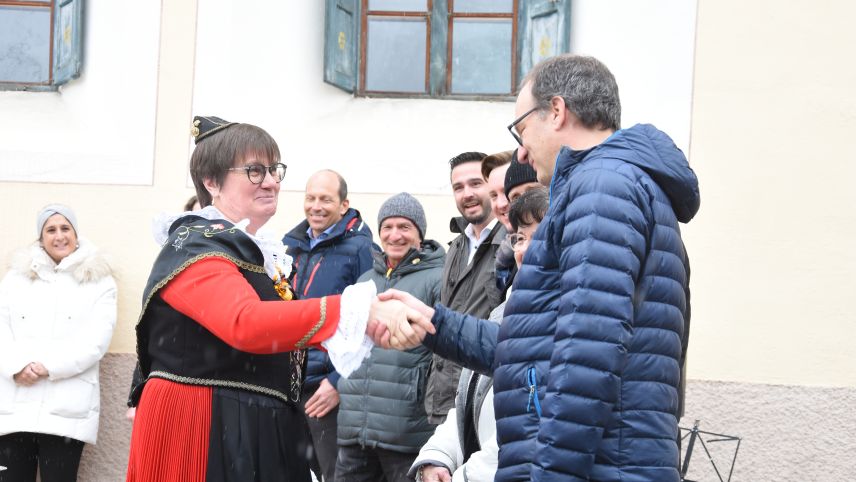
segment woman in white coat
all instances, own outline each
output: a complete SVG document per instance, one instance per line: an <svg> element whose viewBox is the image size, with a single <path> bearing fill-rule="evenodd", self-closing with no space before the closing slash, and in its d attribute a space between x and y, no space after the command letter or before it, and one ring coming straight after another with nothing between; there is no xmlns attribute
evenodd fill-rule
<svg viewBox="0 0 856 482"><path fill-rule="evenodd" d="M38 466L42 482L75 481L84 443L96 443L99 419L99 361L107 351L116 319L116 287L110 266L92 245L78 235L77 222L73 211L66 206L54 204L45 207L37 216L38 241L14 255L9 271L0 283L0 465L7 468L0 472L0 481L35 481Z"/></svg>

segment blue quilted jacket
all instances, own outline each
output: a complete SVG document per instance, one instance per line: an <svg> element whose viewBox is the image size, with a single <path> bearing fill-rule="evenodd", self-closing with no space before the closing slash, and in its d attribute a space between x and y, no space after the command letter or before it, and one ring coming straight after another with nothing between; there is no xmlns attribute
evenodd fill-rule
<svg viewBox="0 0 856 482"><path fill-rule="evenodd" d="M503 324L497 328L439 307L433 320L439 332L425 343L439 354L494 376L495 408L500 447L497 480L679 482L678 420L680 412L682 373L689 331L689 265L677 222L688 222L699 209L698 183L683 154L667 135L648 124L621 130L591 150L574 151L566 147L559 154L551 187L550 209L532 239L507 304Z"/></svg>
<svg viewBox="0 0 856 482"><path fill-rule="evenodd" d="M309 225L305 219L283 237L283 244L288 248L287 253L293 257L293 269L290 281L298 298L303 299L339 294L348 286L356 283L361 275L372 268L372 250L377 249L372 240L372 233L357 210L349 208L340 221L336 224L328 237L311 248L307 232ZM334 368L327 353L318 349L310 348L308 355L307 371L303 389L305 393L313 393L325 377L335 388L340 377Z"/></svg>

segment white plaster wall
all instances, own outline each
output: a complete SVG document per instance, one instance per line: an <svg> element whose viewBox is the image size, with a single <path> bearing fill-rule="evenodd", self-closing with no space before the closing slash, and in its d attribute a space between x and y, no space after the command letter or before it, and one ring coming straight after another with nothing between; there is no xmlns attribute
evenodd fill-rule
<svg viewBox="0 0 856 482"><path fill-rule="evenodd" d="M496 152L516 147L505 127L513 120L513 102L356 98L323 82L324 2L268 2L260 0L210 0L199 4L193 113L260 124L278 140L290 173L283 185L286 190L301 190L310 173L325 166L342 172L354 192L393 193L402 190L419 193L448 195L448 158L464 151ZM625 107L624 125L650 121L673 133L679 146L687 150L689 138L692 62L696 3L683 0L654 1L620 0L574 0L572 10L572 51L600 56L616 74Z"/></svg>
<svg viewBox="0 0 856 482"><path fill-rule="evenodd" d="M82 77L63 86L59 92L0 92L0 180L13 181L102 184L151 184L153 167L160 17L160 2L123 0L91 0L86 2L84 10L84 63Z"/></svg>

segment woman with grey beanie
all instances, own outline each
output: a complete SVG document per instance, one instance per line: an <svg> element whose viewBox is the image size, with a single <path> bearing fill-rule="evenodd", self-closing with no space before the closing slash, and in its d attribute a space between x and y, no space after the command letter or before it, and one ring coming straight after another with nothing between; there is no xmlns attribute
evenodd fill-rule
<svg viewBox="0 0 856 482"><path fill-rule="evenodd" d="M99 361L107 351L116 321L116 286L110 265L94 246L80 236L77 219L70 207L52 203L42 209L36 217L37 241L14 254L9 271L0 283L0 464L7 469L0 473L0 480L35 481L37 468L42 481L75 481L84 443L96 443L99 418Z"/></svg>

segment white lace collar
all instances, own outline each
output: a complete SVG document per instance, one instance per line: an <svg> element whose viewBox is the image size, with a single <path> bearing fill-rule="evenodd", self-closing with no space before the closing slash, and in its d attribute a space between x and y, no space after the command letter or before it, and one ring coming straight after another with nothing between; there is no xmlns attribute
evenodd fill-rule
<svg viewBox="0 0 856 482"><path fill-rule="evenodd" d="M277 276L278 267L284 277L288 278L291 272L293 258L286 254L286 248L279 237L274 233L268 230L260 230L254 235L247 232L246 228L249 223L249 218L233 223L236 228L240 230L258 246L264 257L264 267L267 274L274 280ZM154 239L160 246L164 246L169 238L169 227L178 219L192 214L208 220L229 219L215 207L211 205L196 211L176 213L168 213L162 212L155 216L152 222L152 231Z"/></svg>

